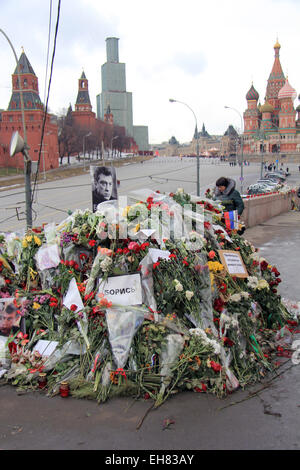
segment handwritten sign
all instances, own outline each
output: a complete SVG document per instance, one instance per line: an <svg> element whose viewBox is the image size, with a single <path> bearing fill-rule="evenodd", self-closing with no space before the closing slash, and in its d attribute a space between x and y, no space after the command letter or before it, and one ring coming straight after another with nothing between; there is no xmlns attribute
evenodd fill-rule
<svg viewBox="0 0 300 470"><path fill-rule="evenodd" d="M142 293L141 278L140 274L129 274L131 275L126 275L111 277L108 278L106 282L102 282L102 279L99 280L99 293L102 293L107 300L112 302L115 305L120 305L124 306L133 305L142 305Z"/></svg>
<svg viewBox="0 0 300 470"><path fill-rule="evenodd" d="M224 267L231 276L233 276L241 278L247 278L248 274L246 268L239 252L234 251L230 250L219 250L219 253L221 261Z"/></svg>

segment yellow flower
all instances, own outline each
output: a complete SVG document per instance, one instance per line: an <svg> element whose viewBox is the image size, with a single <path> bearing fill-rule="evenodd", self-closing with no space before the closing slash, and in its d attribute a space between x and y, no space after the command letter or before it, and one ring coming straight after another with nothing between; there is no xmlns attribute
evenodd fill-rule
<svg viewBox="0 0 300 470"><path fill-rule="evenodd" d="M40 238L35 235L34 236L34 242L39 246L41 246L42 242L41 242Z"/></svg>
<svg viewBox="0 0 300 470"><path fill-rule="evenodd" d="M33 309L37 309L36 310L40 308L41 306L39 303L35 302L33 304Z"/></svg>
<svg viewBox="0 0 300 470"><path fill-rule="evenodd" d="M26 241L29 243L31 243L33 238L31 234L30 236L26 236Z"/></svg>
<svg viewBox="0 0 300 470"><path fill-rule="evenodd" d="M128 214L128 213L131 206L130 207L129 205L125 207L122 214L124 216L122 217L126 217Z"/></svg>
<svg viewBox="0 0 300 470"><path fill-rule="evenodd" d="M28 246L28 244L25 238L22 240L22 244L23 248L27 248Z"/></svg>
<svg viewBox="0 0 300 470"><path fill-rule="evenodd" d="M208 261L207 265L208 265L210 271L214 272L221 271L224 269L224 266L220 263L216 261L215 262L213 261Z"/></svg>

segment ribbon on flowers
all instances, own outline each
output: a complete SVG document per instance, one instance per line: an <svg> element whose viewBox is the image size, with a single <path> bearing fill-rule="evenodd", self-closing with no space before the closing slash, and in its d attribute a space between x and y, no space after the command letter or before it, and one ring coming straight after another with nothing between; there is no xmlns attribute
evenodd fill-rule
<svg viewBox="0 0 300 470"><path fill-rule="evenodd" d="M255 352L259 355L258 346L257 340L256 339L254 335L251 335L250 337L256 345L257 347L255 347L252 343L250 343Z"/></svg>
<svg viewBox="0 0 300 470"><path fill-rule="evenodd" d="M97 363L100 356L100 354L97 354L95 358L92 370L92 372L93 374L96 370Z"/></svg>
<svg viewBox="0 0 300 470"><path fill-rule="evenodd" d="M151 364L153 368L155 364L155 360L157 356L155 355L157 354L153 354L151 358Z"/></svg>

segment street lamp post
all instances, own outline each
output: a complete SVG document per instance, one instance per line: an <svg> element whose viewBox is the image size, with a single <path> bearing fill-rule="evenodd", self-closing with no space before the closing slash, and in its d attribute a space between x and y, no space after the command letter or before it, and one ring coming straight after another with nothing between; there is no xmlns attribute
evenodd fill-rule
<svg viewBox="0 0 300 470"><path fill-rule="evenodd" d="M235 111L240 116L241 122L241 131L240 135L241 141L241 171L240 182L241 194L243 194L243 180L244 182L243 169L244 162L243 153L243 120L240 112L234 108L228 106L224 106L226 110L227 109L230 109Z"/></svg>
<svg viewBox="0 0 300 470"><path fill-rule="evenodd" d="M83 152L84 166L84 170L85 168L85 138L91 135L92 133L93 132L89 132L89 133L83 136Z"/></svg>
<svg viewBox="0 0 300 470"><path fill-rule="evenodd" d="M23 128L24 144L22 151L24 158L25 187L25 193L26 215L27 229L32 229L32 216L31 183L31 160L28 153L29 148L27 142L27 137L25 119L23 93L21 81L21 74L17 56L13 45L8 37L4 31L1 28L0 31L4 36L8 42L13 52L16 61L20 95L21 111Z"/></svg>
<svg viewBox="0 0 300 470"><path fill-rule="evenodd" d="M196 143L197 163L197 196L200 196L200 165L199 146L199 139L198 130L197 119L195 114L192 108L187 104L183 102L173 99L169 99L170 102L173 103L175 102L180 103L188 107L193 114L195 119L196 127Z"/></svg>
<svg viewBox="0 0 300 470"><path fill-rule="evenodd" d="M112 136L111 143L111 155L113 159L113 140L117 139L119 136L114 136L113 138Z"/></svg>

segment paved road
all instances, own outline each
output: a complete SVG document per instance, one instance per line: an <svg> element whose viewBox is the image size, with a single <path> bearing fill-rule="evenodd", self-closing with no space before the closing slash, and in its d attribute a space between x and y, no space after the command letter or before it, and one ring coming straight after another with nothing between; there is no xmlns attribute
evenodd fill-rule
<svg viewBox="0 0 300 470"><path fill-rule="evenodd" d="M154 190L167 191L176 191L177 187L182 187L191 194L197 194L196 177L196 159L173 157L160 157L155 159L146 161L144 163L128 164L117 168L117 177L121 182L119 189L119 195L126 195L133 190L147 188ZM43 223L59 222L65 218L68 210L91 208L91 181L88 169L86 174L52 182L40 183L34 196L33 211L34 225L39 225ZM24 213L25 201L24 188L14 188L0 193L0 231L11 231L23 229L26 224ZM208 187L213 188L216 180L219 176L229 176L236 180L238 190L240 190L240 167L231 167L227 164L213 164L207 161L201 161L200 170L200 191L202 195ZM260 173L260 164L253 164L244 168L244 189L257 180ZM18 220L16 216L16 206L22 220Z"/></svg>

